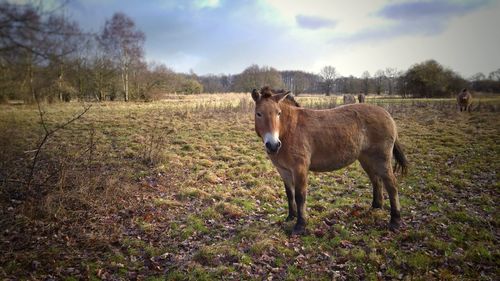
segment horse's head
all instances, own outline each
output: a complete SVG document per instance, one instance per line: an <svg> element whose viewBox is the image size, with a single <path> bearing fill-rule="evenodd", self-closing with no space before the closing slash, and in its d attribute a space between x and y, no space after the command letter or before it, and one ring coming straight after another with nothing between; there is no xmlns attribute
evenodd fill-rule
<svg viewBox="0 0 500 281"><path fill-rule="evenodd" d="M263 87L260 92L255 89L252 92L252 97L255 102L255 130L259 137L261 137L268 153L273 154L277 153L281 147L281 142L279 138L280 134L280 119L281 111L280 104L291 92L281 91L276 92L268 87Z"/></svg>

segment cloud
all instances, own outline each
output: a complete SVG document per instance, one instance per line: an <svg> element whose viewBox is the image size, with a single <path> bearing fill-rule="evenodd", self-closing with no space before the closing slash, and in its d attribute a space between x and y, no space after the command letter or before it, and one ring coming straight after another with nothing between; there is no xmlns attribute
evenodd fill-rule
<svg viewBox="0 0 500 281"><path fill-rule="evenodd" d="M371 16L380 18L386 20L385 24L367 28L358 31L354 33L335 37L330 41L333 43L352 43L375 42L391 39L398 37L421 36L435 36L443 33L447 28L450 21L456 17L462 17L488 5L493 2L488 0L476 1L466 1L462 2L450 0L446 1L438 0L433 0L429 1L414 1L399 3L390 3L371 15Z"/></svg>
<svg viewBox="0 0 500 281"><path fill-rule="evenodd" d="M394 23L386 35L392 35L396 36L405 35L436 35L442 33L446 28L450 20L454 17L460 17L473 12L478 9L492 2L488 0L472 1L466 1L462 2L450 0L446 1L440 0L432 0L430 1L413 1L402 3L396 3L387 5L377 12L376 15L386 19L394 21Z"/></svg>
<svg viewBox="0 0 500 281"><path fill-rule="evenodd" d="M445 20L451 17L463 15L471 12L491 2L487 0L477 1L467 1L463 2L453 1L431 0L433 1L414 1L402 3L398 3L390 4L384 7L379 11L376 14L387 19L403 21L408 21L430 19L428 18Z"/></svg>
<svg viewBox="0 0 500 281"><path fill-rule="evenodd" d="M302 15L298 14L295 18L298 25L303 28L308 29L332 28L336 26L337 22L335 20L327 19L319 17Z"/></svg>

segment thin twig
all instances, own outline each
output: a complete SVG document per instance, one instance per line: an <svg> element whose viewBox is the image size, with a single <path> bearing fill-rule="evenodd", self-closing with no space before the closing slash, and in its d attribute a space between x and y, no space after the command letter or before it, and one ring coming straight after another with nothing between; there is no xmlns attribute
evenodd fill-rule
<svg viewBox="0 0 500 281"><path fill-rule="evenodd" d="M85 107L84 105L84 110L79 114L75 116L66 122L62 124L57 126L53 129L49 130L46 124L45 120L43 116L44 114L41 108L39 100L35 94L35 98L37 105L39 113L40 121L45 132L45 134L41 141L36 148L36 152L33 158L29 174L27 183L27 187L30 188L38 159L40 153L42 148L49 138L52 135L56 132L82 117L92 106L92 105Z"/></svg>

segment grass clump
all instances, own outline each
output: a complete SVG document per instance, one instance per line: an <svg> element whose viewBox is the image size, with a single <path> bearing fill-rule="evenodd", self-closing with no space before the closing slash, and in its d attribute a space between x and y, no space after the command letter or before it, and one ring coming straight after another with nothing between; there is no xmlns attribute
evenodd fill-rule
<svg viewBox="0 0 500 281"><path fill-rule="evenodd" d="M193 259L197 262L203 265L208 266L233 265L232 264L240 261L241 254L238 250L228 245L220 244L217 244L209 246L204 246L195 254Z"/></svg>
<svg viewBox="0 0 500 281"><path fill-rule="evenodd" d="M215 207L215 210L220 213L223 217L231 219L236 219L241 218L244 214L240 207L237 206L233 204L225 202L220 202L222 203L218 203Z"/></svg>

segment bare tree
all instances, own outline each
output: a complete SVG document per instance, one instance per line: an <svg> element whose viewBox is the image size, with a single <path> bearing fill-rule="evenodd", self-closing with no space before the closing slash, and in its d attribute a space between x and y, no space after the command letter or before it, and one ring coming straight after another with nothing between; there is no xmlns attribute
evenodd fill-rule
<svg viewBox="0 0 500 281"><path fill-rule="evenodd" d="M496 70L489 73L488 77L491 81L492 80L500 81L500 68Z"/></svg>
<svg viewBox="0 0 500 281"><path fill-rule="evenodd" d="M383 82L385 78L385 75L383 70L379 70L375 73L374 78L375 86L375 90L378 96L379 95L380 95L383 90Z"/></svg>
<svg viewBox="0 0 500 281"><path fill-rule="evenodd" d="M260 88L264 86L269 86L275 88L279 88L283 87L283 83L281 74L275 69L271 67L264 66L260 67L257 65L252 65L247 68L240 74L236 75L234 83L234 90L240 92L248 92L254 89Z"/></svg>
<svg viewBox="0 0 500 281"><path fill-rule="evenodd" d="M34 57L47 59L55 54L50 52L52 47L58 44L50 44L54 42L47 40L50 36L63 34L60 28L65 26L67 22L58 18L55 14L55 10L48 11L44 11L42 5L36 6L29 4L22 5L20 4L13 4L3 0L0 4L0 53L3 59L7 60L16 58L19 53L31 53Z"/></svg>
<svg viewBox="0 0 500 281"><path fill-rule="evenodd" d="M79 47L81 48L85 40L84 35L77 24L68 21L62 17L50 17L47 22L48 25L60 27L58 33L50 34L48 40L53 45L50 57L49 58L53 73L55 73L55 77L52 79L52 88L60 101L70 101L72 95L76 93L76 90L68 81L66 73L71 64L75 59L73 56Z"/></svg>
<svg viewBox="0 0 500 281"><path fill-rule="evenodd" d="M90 65L92 72L92 76L91 78L93 82L94 96L97 101L104 101L108 96L108 99L112 99L111 94L113 86L113 77L115 77L116 71L111 60L104 55L96 54L91 60Z"/></svg>
<svg viewBox="0 0 500 281"><path fill-rule="evenodd" d="M371 77L369 72L368 71L364 71L362 75L362 85L363 91L365 95L368 95L369 91L370 81L370 77Z"/></svg>
<svg viewBox="0 0 500 281"><path fill-rule="evenodd" d="M395 68L388 67L385 71L385 76L387 81L388 89L388 94L391 95L395 92L394 91L396 80L398 74L398 70Z"/></svg>
<svg viewBox="0 0 500 281"><path fill-rule="evenodd" d="M322 68L320 72L320 76L322 77L323 83L323 89L327 96L329 96L334 90L335 83L335 79L336 79L338 74L337 73L335 67L331 66L326 66Z"/></svg>
<svg viewBox="0 0 500 281"><path fill-rule="evenodd" d="M292 90L294 94L298 95L306 91L310 86L310 82L307 77L306 73L298 71L294 74L293 79L293 87L290 89Z"/></svg>
<svg viewBox="0 0 500 281"><path fill-rule="evenodd" d="M315 74L309 73L302 71L292 70L294 71L287 70L285 71L280 71L285 88L291 90L295 95L299 95L305 92L315 92L317 85L318 80L321 80L319 76Z"/></svg>
<svg viewBox="0 0 500 281"><path fill-rule="evenodd" d="M143 56L143 46L145 39L144 33L136 28L134 21L124 14L122 13L115 13L111 19L106 21L104 28L99 38L102 45L106 52L114 59L120 70L121 74L121 78L125 101L129 101L129 76L134 63L139 63Z"/></svg>
<svg viewBox="0 0 500 281"><path fill-rule="evenodd" d="M210 74L204 76L200 78L202 85L203 83L204 92L209 93L220 93L224 91L224 88L221 81L221 77L216 75Z"/></svg>
<svg viewBox="0 0 500 281"><path fill-rule="evenodd" d="M468 79L471 81L477 81L484 80L486 79L486 75L484 73L480 72L477 73L473 75Z"/></svg>
<svg viewBox="0 0 500 281"><path fill-rule="evenodd" d="M234 76L232 75L221 75L221 81L224 91L225 92L229 92L233 88L234 80Z"/></svg>
<svg viewBox="0 0 500 281"><path fill-rule="evenodd" d="M39 70L43 68L49 71L51 67L58 68L55 89L62 89L64 79L62 62L69 54L74 53L76 49L75 38L81 34L79 26L56 14L57 9L45 10L41 1L38 6L31 4L13 4L2 0L0 4L0 54L1 76L6 78L5 81L9 81L5 88L7 91L15 89L14 95L25 100L35 101L35 92L43 88L48 88L54 80L50 77L51 71L44 73L45 77L41 77Z"/></svg>

